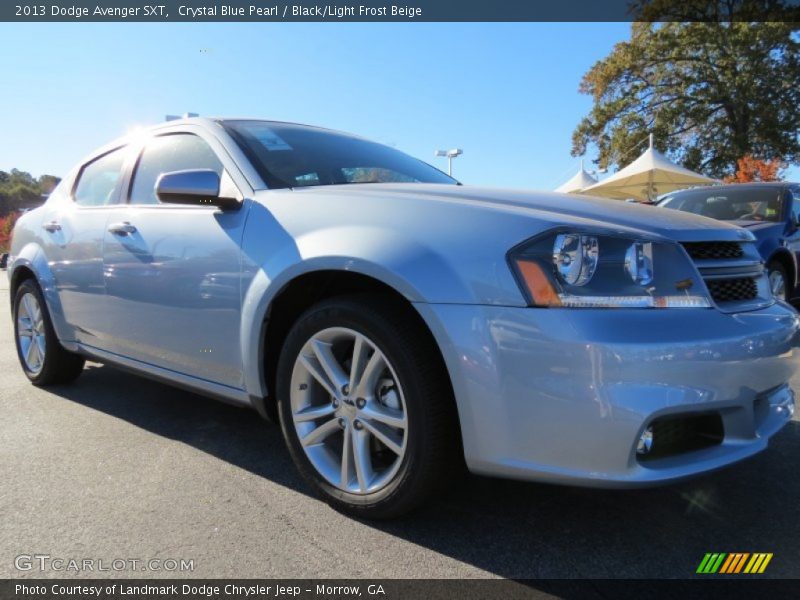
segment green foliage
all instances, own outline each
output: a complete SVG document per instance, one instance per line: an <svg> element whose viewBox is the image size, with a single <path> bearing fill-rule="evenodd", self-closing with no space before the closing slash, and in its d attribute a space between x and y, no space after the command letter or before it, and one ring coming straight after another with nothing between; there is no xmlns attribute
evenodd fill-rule
<svg viewBox="0 0 800 600"><path fill-rule="evenodd" d="M36 179L30 173L13 169L9 172L0 171L0 218L16 211L35 206L42 201L42 195L50 194L61 179L51 175L43 175Z"/></svg>
<svg viewBox="0 0 800 600"><path fill-rule="evenodd" d="M45 174L40 176L38 180L38 184L39 188L43 194L49 194L53 191L60 181L60 178L52 175Z"/></svg>
<svg viewBox="0 0 800 600"><path fill-rule="evenodd" d="M580 122L573 134L573 155L583 155L591 142L599 149L598 163L602 167L627 164L641 152L648 133L654 132L657 147L685 166L720 178L736 171L736 161L747 154L761 160L778 160L795 165L800 159L800 37L797 24L788 22L742 22L731 19L726 22L638 22L632 24L630 40L617 44L609 55L595 64L584 76L580 85L580 92L593 96L594 105L589 115ZM642 14L656 17L660 6L685 13L702 5L694 0L677 2L643 2ZM703 2L702 7L742 5L752 12L754 5L765 4L778 11L781 2L748 2L723 1L716 3Z"/></svg>

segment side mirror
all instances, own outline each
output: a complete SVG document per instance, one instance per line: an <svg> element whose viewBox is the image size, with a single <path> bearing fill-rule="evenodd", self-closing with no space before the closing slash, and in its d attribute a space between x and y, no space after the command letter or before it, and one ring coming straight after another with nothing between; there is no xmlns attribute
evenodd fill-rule
<svg viewBox="0 0 800 600"><path fill-rule="evenodd" d="M221 179L215 171L208 169L199 169L170 172L161 174L156 183L156 195L161 202L177 204L211 206L215 206L223 210L237 210L242 203L235 197L220 196Z"/></svg>

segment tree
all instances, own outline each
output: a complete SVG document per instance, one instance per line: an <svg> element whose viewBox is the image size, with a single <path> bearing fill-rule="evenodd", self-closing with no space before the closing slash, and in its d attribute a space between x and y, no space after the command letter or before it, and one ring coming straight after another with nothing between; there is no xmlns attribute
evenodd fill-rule
<svg viewBox="0 0 800 600"><path fill-rule="evenodd" d="M4 217L0 217L0 253L8 252L13 227L16 221L19 217L21 213L14 212Z"/></svg>
<svg viewBox="0 0 800 600"><path fill-rule="evenodd" d="M609 55L596 63L583 77L579 90L593 97L594 104L590 114L581 121L573 133L573 155L583 155L591 142L597 146L599 167L624 164L635 158L648 134L654 133L657 147L688 168L718 177L733 174L738 159L747 155L767 161L776 159L796 164L800 157L800 47L797 25L789 22L743 22L732 18L722 22L637 22L632 24L630 40L617 44ZM685 0L679 3L644 2L646 12L673 5L686 11L710 3ZM729 6L740 4L734 0L720 0L710 4ZM781 2L769 2L774 9ZM752 10L753 2L744 4ZM658 14L644 12L651 18Z"/></svg>
<svg viewBox="0 0 800 600"><path fill-rule="evenodd" d="M15 168L13 168L10 173L8 184L11 185L17 184L32 188L37 186L37 181L29 172L21 171Z"/></svg>
<svg viewBox="0 0 800 600"><path fill-rule="evenodd" d="M725 181L729 183L743 183L760 181L764 182L777 181L782 181L782 174L783 164L777 160L765 161L757 159L749 155L737 160L737 169L734 174L725 178Z"/></svg>
<svg viewBox="0 0 800 600"><path fill-rule="evenodd" d="M43 194L50 194L55 188L61 180L60 178L52 175L44 174L39 177L38 182L39 191Z"/></svg>
<svg viewBox="0 0 800 600"><path fill-rule="evenodd" d="M19 210L32 208L42 203L44 195L50 194L60 181L58 177L45 174L36 179L30 173L13 168L9 173L0 170L0 217Z"/></svg>

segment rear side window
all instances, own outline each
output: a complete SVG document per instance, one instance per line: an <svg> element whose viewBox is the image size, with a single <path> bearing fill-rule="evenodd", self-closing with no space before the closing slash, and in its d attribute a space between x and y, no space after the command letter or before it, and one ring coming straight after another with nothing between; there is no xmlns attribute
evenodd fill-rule
<svg viewBox="0 0 800 600"><path fill-rule="evenodd" d="M124 164L125 156L125 150L121 148L104 155L87 164L81 171L73 195L76 203L82 206L102 206L112 204L116 201L116 190Z"/></svg>
<svg viewBox="0 0 800 600"><path fill-rule="evenodd" d="M202 169L212 169L222 176L223 165L208 144L201 138L192 134L172 134L154 138L147 145L138 162L131 189L130 202L134 204L160 204L155 192L156 182L161 174L176 171Z"/></svg>

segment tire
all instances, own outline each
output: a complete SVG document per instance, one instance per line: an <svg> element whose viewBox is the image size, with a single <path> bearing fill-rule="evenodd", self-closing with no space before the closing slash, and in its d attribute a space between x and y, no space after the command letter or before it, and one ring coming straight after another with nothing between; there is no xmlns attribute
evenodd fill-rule
<svg viewBox="0 0 800 600"><path fill-rule="evenodd" d="M789 287L788 277L786 270L780 262L772 261L767 267L770 286L776 298L786 301L790 300L791 294Z"/></svg>
<svg viewBox="0 0 800 600"><path fill-rule="evenodd" d="M463 458L453 396L443 361L432 339L408 308L381 295L361 295L328 299L308 309L292 326L283 346L278 364L277 389L279 420L292 460L316 493L337 510L360 518L384 519L399 516L419 506L463 469ZM339 401L319 381L331 382L332 378L314 367L323 365L316 357L327 348L338 363L346 382L354 363L364 366L351 391L344 390ZM327 426L330 432L318 443L304 446L299 437ZM299 421L299 412L312 409L329 413L311 422ZM405 428L388 427L383 420L388 414L395 424L405 418ZM363 360L354 359L356 339L360 339ZM356 458L369 454L369 462ZM382 362L387 366L378 374Z"/></svg>
<svg viewBox="0 0 800 600"><path fill-rule="evenodd" d="M56 336L49 313L40 288L34 279L28 279L21 283L15 294L13 309L15 344L19 361L28 379L36 386L44 386L67 383L75 380L82 372L85 361L83 357L65 350ZM32 348L30 357L26 360L25 351L35 344L37 348ZM24 340L30 340L27 347ZM43 345L45 352L40 351Z"/></svg>

